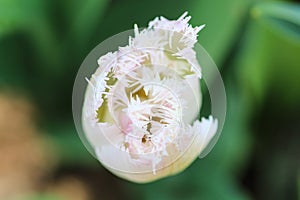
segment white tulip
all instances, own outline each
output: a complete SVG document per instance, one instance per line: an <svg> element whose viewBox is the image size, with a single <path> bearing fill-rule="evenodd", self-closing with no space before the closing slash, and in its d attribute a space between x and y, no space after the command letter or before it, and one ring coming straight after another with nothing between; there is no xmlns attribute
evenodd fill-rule
<svg viewBox="0 0 300 200"><path fill-rule="evenodd" d="M198 120L201 104L200 76L201 71L193 48L197 40L197 34L204 26L194 28L187 22L191 19L184 14L177 20L168 20L162 17L156 19L149 23L149 27L141 31L135 25L135 38L129 38L129 45L125 47L119 47L118 51L104 55L98 61L99 67L88 81L83 108L82 121L85 134L96 153L98 159L106 168L119 177L135 182L144 183L179 173L190 165L199 155L215 134L217 129L217 120L211 116L207 119Z"/></svg>

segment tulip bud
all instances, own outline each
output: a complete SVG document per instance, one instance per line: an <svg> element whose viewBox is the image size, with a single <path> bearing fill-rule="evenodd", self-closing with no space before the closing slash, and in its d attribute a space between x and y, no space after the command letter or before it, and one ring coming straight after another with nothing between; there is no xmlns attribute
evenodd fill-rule
<svg viewBox="0 0 300 200"><path fill-rule="evenodd" d="M202 95L200 87L201 69L196 58L196 52L192 49L197 41L197 34L205 26L193 27L188 23L190 19L185 12L178 20L168 20L162 17L157 18L150 22L148 28L140 31L135 24L134 30L135 36L129 39L129 45L120 48L115 52L111 52L99 58L98 63L99 67L93 75L89 78L82 113L82 122L84 131L89 142L94 149L98 159L106 168L116 175L123 178L134 182L145 183L179 173L190 165L207 145L217 131L217 120L211 116L207 119L203 118L199 122L198 117L200 111Z"/></svg>

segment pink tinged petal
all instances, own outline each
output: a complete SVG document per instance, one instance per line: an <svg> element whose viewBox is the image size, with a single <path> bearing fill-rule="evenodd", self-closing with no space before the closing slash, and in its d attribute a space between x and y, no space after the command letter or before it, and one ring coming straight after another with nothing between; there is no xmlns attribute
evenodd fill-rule
<svg viewBox="0 0 300 200"><path fill-rule="evenodd" d="M132 120L128 117L126 113L122 112L119 115L119 120L121 128L123 133L126 134L130 133L132 130Z"/></svg>

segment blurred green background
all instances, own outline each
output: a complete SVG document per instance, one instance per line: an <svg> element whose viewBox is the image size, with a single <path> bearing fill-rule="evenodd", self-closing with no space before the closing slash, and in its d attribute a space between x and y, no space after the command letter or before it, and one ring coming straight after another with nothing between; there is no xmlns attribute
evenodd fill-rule
<svg viewBox="0 0 300 200"><path fill-rule="evenodd" d="M73 0L0 0L0 199L57 200L143 199L147 200L202 199L214 200L275 199L300 199L300 1L242 0L189 0L185 1L165 0ZM102 167L85 149L78 137L72 119L71 101L73 84L77 71L86 55L99 43L112 35L132 28L135 22L141 27L157 16L164 16L171 19L177 19L184 11L188 11L192 17L191 24L196 25L207 24L206 28L199 34L199 41L213 58L221 71L225 84L228 101L228 111L224 130L214 149L205 159L195 161L186 171L178 175L145 185L133 184L115 177Z"/></svg>

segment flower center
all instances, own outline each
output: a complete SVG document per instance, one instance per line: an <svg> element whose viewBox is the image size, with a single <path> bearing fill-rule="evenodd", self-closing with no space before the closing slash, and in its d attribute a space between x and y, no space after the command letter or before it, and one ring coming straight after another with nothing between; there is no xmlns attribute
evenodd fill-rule
<svg viewBox="0 0 300 200"><path fill-rule="evenodd" d="M149 145L149 143L157 145L166 146L159 143L171 142L169 138L175 139L175 137L182 121L182 107L180 99L172 87L175 87L173 77L166 78L161 74L156 74L156 80L153 76L148 82L146 77L142 77L150 74L143 74L144 68L150 68L148 67L142 67L124 76L123 79L118 81L112 94L113 96L111 103L111 109L113 117L125 136L134 140L140 141L140 145Z"/></svg>

